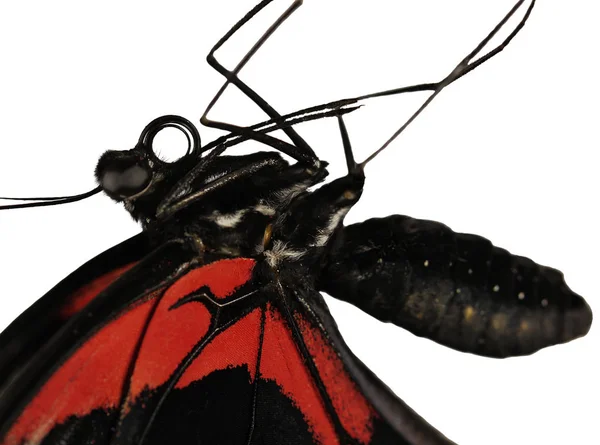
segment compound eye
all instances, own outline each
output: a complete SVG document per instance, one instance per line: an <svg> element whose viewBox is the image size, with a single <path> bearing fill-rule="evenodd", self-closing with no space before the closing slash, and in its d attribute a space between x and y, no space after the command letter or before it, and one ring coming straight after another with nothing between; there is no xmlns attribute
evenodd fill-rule
<svg viewBox="0 0 600 445"><path fill-rule="evenodd" d="M109 152L103 156L100 161L96 172L98 180L102 188L110 194L125 197L129 197L137 194L143 191L149 184L152 176L149 166L143 161L136 159L115 159L111 160L106 158L112 154Z"/></svg>

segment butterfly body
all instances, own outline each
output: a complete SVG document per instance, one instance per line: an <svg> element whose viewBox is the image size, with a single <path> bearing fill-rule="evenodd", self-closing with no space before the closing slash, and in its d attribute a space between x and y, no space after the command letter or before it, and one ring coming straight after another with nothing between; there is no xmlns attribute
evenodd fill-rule
<svg viewBox="0 0 600 445"><path fill-rule="evenodd" d="M167 241L139 262L119 267L117 272L95 278L87 292L77 292L54 311L63 324L54 333L51 358L40 354L8 378L10 384L3 389L5 425L9 425L3 443L161 443L165 440L186 440L199 434L210 443L274 443L283 439L291 443L384 443L401 438L393 425L399 421L399 411L407 410L399 400L394 412L378 398L364 396L382 384L347 350L315 286L329 239L340 226L341 216L361 195L363 176L350 175L313 192L286 198L282 212L273 214L253 258L227 255L223 251L244 251L244 247L233 244L216 249L201 240L201 231L186 230L186 237ZM191 226L210 228L220 222L198 217ZM49 373L40 373L45 359L61 364ZM430 429L419 417L410 420L410 428ZM223 419L230 416L240 422L224 429ZM155 284L143 277L150 271L155 277ZM313 215L312 224L297 224L308 219Z"/></svg>
<svg viewBox="0 0 600 445"><path fill-rule="evenodd" d="M228 71L214 58L216 49L271 1L265 0L245 16L213 49L207 59L227 80L202 117L202 124L228 132L225 136L202 146L197 129L183 117L168 115L149 123L132 149L106 152L96 165L97 190L120 202L144 231L98 256L66 278L9 326L0 337L0 444L44 445L201 443L214 444L368 444L447 445L453 443L419 417L356 358L344 342L319 292L325 291L375 317L452 348L484 356L505 357L530 354L546 346L566 342L586 334L593 318L588 304L566 286L561 273L495 247L482 237L454 232L443 224L396 215L344 226L344 217L362 196L366 165L385 145L361 163L355 162L343 117L356 110L359 100L417 91L432 91L430 98L489 58L473 53L442 81L342 100L281 116L236 75L260 45L255 46L233 71ZM298 122L337 117L348 173L323 186L328 166L294 130ZM268 120L248 127L209 120L206 115L229 83L236 86L270 116ZM153 149L155 135L172 126L187 134L188 153L169 163ZM259 151L243 156L223 155L226 149L250 140L292 157L290 164L279 153ZM296 0L276 24L280 24L303 3ZM272 136L277 129L286 133L289 141ZM513 36L531 12L533 2Z"/></svg>
<svg viewBox="0 0 600 445"><path fill-rule="evenodd" d="M499 267L502 276L523 261L506 253L471 258L468 253L487 243L479 240L469 249L458 248L463 237L436 223L392 217L343 228L343 217L361 197L365 175L349 161L349 173L311 192L307 189L327 176L326 162L316 169L287 164L279 155L265 152L239 157L201 158L193 167L188 159L156 167L144 157L148 147L142 146L127 152L103 155L96 172L101 185L108 175L122 184L130 184L131 162L121 162L130 156L152 181L138 184L141 190L111 188L109 192L146 226L140 241L130 240L127 259L108 254L108 274L92 266L93 281L55 299L39 334L29 333L16 343L9 330L4 334L3 371L7 377L1 391L4 444L35 443L161 443L168 438L184 441L197 436L211 443L361 443L451 443L395 398L381 389L384 385L361 364L344 344L318 290L324 288L337 297L349 299L376 317L402 325L456 348L488 355L522 354L581 335L569 314L582 321L590 311L581 298L568 290L554 286L551 308L566 329L547 337L537 318L517 306L518 298L504 291L492 306L484 301L494 295L480 283L483 276L488 285ZM522 320L531 324L532 345L511 342L519 334L493 324L498 312L506 311L506 324ZM199 169L184 194L168 178L171 169L185 178ZM418 308L426 311L458 312L458 324L450 316L426 319ZM478 304L486 324L472 327L471 302ZM455 267L486 267L469 279ZM17 328L38 315L34 307L15 322ZM174 194L169 206L177 209L162 219L158 210ZM527 263L539 281L547 282L547 272ZM237 420L229 426L223 419L229 415ZM438 321L448 334L439 337Z"/></svg>

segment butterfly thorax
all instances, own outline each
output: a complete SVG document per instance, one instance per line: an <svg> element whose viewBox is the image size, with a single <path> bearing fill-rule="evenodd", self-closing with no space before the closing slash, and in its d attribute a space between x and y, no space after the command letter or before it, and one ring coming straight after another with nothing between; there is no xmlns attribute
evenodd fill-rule
<svg viewBox="0 0 600 445"><path fill-rule="evenodd" d="M135 148L127 151L108 151L99 161L96 173L99 182L109 196L117 202L123 202L126 209L135 220L139 222L157 244L176 238L191 237L205 250L231 256L253 256L261 253L268 242L269 234L278 218L287 217L288 209L295 199L306 194L310 187L322 181L327 176L326 163L322 162L319 169L308 168L299 164L291 165L275 152L260 152L242 156L219 156L208 160L186 157L174 163L164 163L154 159L142 150Z"/></svg>

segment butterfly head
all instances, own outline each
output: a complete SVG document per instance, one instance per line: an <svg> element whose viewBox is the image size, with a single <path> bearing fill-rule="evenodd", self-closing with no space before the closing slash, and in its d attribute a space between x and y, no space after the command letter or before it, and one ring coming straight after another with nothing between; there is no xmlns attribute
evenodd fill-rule
<svg viewBox="0 0 600 445"><path fill-rule="evenodd" d="M174 216L189 215L195 219L219 215L237 214L255 209L272 214L294 196L321 181L327 174L325 161L316 169L296 164L291 166L278 152L258 152L241 156L223 156L219 145L203 157L198 132L191 122L178 116L163 116L150 123L143 131L137 144L133 149L121 151L108 151L100 158L96 170L96 178L104 192L117 202L123 202L131 215L145 226L167 220ZM184 132L188 141L187 153L171 163L164 160L153 150L153 141L158 132L167 127L174 127Z"/></svg>

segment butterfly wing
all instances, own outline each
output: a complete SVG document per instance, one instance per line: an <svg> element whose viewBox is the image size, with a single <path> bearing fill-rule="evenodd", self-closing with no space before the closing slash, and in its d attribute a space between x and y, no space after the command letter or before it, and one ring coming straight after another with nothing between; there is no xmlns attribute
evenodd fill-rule
<svg viewBox="0 0 600 445"><path fill-rule="evenodd" d="M436 445L449 445L454 444L417 414L401 400L364 365L349 349L342 338L323 298L315 291L309 289L301 290L294 289L290 294L295 294L296 298L289 298L292 316L288 317L292 333L298 336L299 349L304 352L304 360L317 386L322 387L322 396L330 417L337 428L338 436L335 440L322 442L328 443Z"/></svg>
<svg viewBox="0 0 600 445"><path fill-rule="evenodd" d="M22 370L1 398L2 444L56 444L105 443L128 444L200 443L255 444L381 444L385 443L442 444L449 443L389 392L346 348L320 296L313 290L273 283L260 277L255 259L208 259L201 265L194 264L180 245L169 245L148 256L87 305L85 309L72 317Z"/></svg>
<svg viewBox="0 0 600 445"><path fill-rule="evenodd" d="M58 284L7 327L0 336L0 382L6 382L12 370L20 368L33 356L43 343L61 328L65 323L98 294L150 251L145 234L138 234L101 254L83 265Z"/></svg>
<svg viewBox="0 0 600 445"><path fill-rule="evenodd" d="M565 342L586 334L592 322L592 313L585 301L566 286L562 273L496 247L483 237L457 233L440 223L396 215L385 218L373 219L346 227L341 231L329 256L328 264L320 280L320 288L331 295L354 304L379 320L391 322L412 332L458 350L494 357L502 357L530 354L544 347Z"/></svg>
<svg viewBox="0 0 600 445"><path fill-rule="evenodd" d="M3 345L10 345L13 337L24 338L20 348L2 349L4 378L0 383L0 437L4 437L4 443L21 443L24 436L16 441L5 435L15 424L16 419L33 406L31 401L36 398L57 399L57 404L64 395L60 385L47 390L49 382L61 375L67 375L66 367L77 356L85 362L85 349L91 337L109 331L110 342L127 337L127 332L111 331L110 327L118 325L121 315L140 305L141 299L166 282L189 258L180 243L168 243L149 254L124 273L125 268L137 259L135 255L143 253L146 245L144 239L134 238L106 252L90 262L66 279L25 313L2 334ZM69 382L77 381L76 375L90 377L96 373L102 375L102 369L95 370L90 368L88 373L78 370L68 378ZM85 275L91 279L90 284L81 288ZM54 320L48 323L43 319L46 315ZM41 331L36 324L48 324ZM49 410L59 412L54 403ZM16 358L13 362L9 362L10 355ZM122 254L121 258L114 258L116 253ZM29 333L30 329L35 331L33 335ZM76 292L82 289L89 291ZM121 276L113 281L122 272Z"/></svg>
<svg viewBox="0 0 600 445"><path fill-rule="evenodd" d="M176 302L174 298L160 303L165 308L193 304L204 313L203 335L197 343L182 347L180 365L165 384L141 392L141 397L128 397L132 404L120 425L121 435L130 434L121 443L163 444L167 442L185 443L196 437L199 443L220 444L383 444L394 443L447 445L452 444L391 393L345 346L323 300L315 290L304 288L298 282L276 283L253 278L246 281L247 270L261 269L252 259L235 259L209 264L183 278L206 274L216 280L214 284L202 285L204 278L195 283L196 290ZM215 285L232 276L241 278L234 293L216 292ZM153 349L161 344L158 325L153 336L151 323L146 340ZM135 367L145 373L149 368L139 357ZM198 330L199 314L189 319ZM165 340L159 350L167 350ZM177 325L186 325L178 317Z"/></svg>

